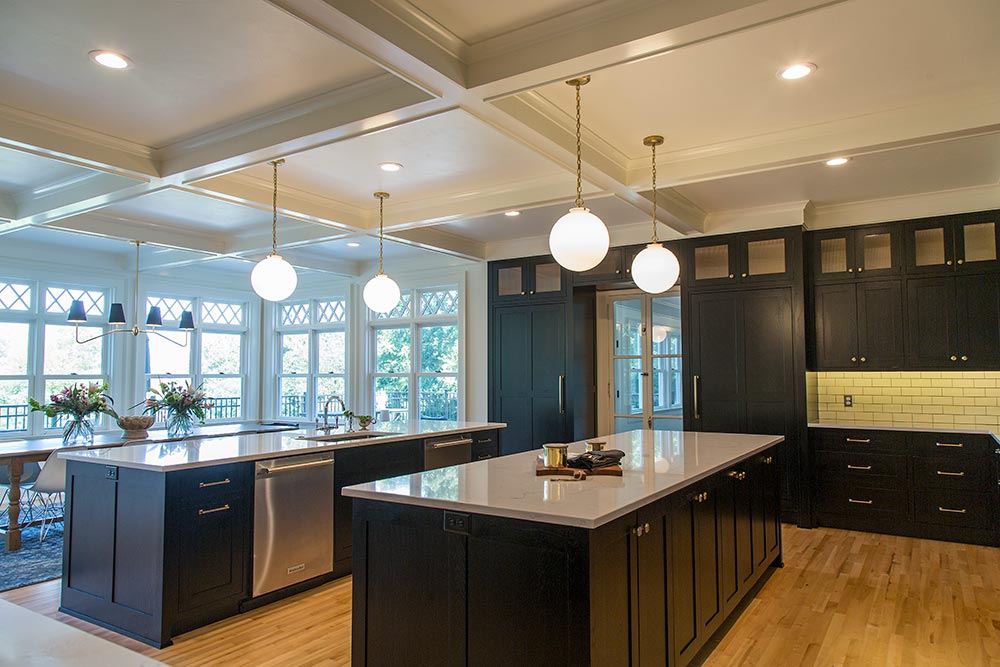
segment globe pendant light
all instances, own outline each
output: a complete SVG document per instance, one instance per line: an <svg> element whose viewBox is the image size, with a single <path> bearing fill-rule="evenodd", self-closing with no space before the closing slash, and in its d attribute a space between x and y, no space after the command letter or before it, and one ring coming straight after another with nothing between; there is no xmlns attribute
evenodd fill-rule
<svg viewBox="0 0 1000 667"><path fill-rule="evenodd" d="M293 267L277 253L276 227L277 223L277 173L278 167L285 160L276 160L269 163L273 166L273 188L272 253L256 264L251 274L251 282L253 290L264 300L277 302L288 298L294 291L297 285L297 276Z"/></svg>
<svg viewBox="0 0 1000 667"><path fill-rule="evenodd" d="M643 141L644 145L652 147L652 203L653 207L652 220L653 231L652 242L633 259L631 274L636 285L645 292L656 294L663 293L675 285L679 276L680 269L677 257L658 240L656 214L656 147L663 143L663 137L658 135L647 136Z"/></svg>
<svg viewBox="0 0 1000 667"><path fill-rule="evenodd" d="M400 290L396 282L383 272L383 209L384 199L388 198L390 194L383 192L375 192L374 196L379 199L379 263L378 274L368 281L363 290L363 299L368 308L377 313L389 313L396 307L400 299Z"/></svg>
<svg viewBox="0 0 1000 667"><path fill-rule="evenodd" d="M565 82L576 88L576 123L577 181L575 207L556 221L550 232L549 245L551 254L560 265L570 270L579 272L588 270L598 265L605 257L609 248L610 240L607 228L601 219L585 208L582 196L582 157L580 88L591 80L588 75Z"/></svg>

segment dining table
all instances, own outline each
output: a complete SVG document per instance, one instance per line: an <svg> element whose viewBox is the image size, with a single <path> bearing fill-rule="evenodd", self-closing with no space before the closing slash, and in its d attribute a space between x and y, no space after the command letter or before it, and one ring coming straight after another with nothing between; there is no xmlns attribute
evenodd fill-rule
<svg viewBox="0 0 1000 667"><path fill-rule="evenodd" d="M7 526L0 526L0 534L8 552L18 551L22 545L22 530L33 524L21 524L22 504L21 480L25 464L46 461L53 452L67 448L59 437L13 440L0 443L0 466L9 466L8 517ZM164 430L152 430L147 438L135 440L123 440L121 434L116 432L97 433L88 449L94 449L191 439L208 438L299 429L299 424L283 422L240 422L228 424L212 424L195 428L189 436L169 438Z"/></svg>

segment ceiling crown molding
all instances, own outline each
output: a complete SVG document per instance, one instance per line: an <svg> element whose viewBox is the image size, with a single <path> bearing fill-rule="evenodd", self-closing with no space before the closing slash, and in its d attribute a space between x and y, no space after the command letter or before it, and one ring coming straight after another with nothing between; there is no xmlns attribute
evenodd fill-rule
<svg viewBox="0 0 1000 667"><path fill-rule="evenodd" d="M705 220L705 235L711 235L804 225L806 220L807 211L811 210L811 202L806 200L741 209L734 209L708 213Z"/></svg>
<svg viewBox="0 0 1000 667"><path fill-rule="evenodd" d="M407 0L374 0L375 4L405 24L457 60L467 62L469 44L464 41L440 23Z"/></svg>
<svg viewBox="0 0 1000 667"><path fill-rule="evenodd" d="M816 206L806 220L806 227L812 230L877 223L996 209L1000 209L1000 184L988 184L970 187L822 206Z"/></svg>

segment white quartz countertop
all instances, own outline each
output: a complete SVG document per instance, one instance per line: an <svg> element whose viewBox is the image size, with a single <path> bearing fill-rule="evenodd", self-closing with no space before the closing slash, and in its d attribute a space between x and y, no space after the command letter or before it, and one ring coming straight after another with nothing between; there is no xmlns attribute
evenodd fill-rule
<svg viewBox="0 0 1000 667"><path fill-rule="evenodd" d="M262 460L294 455L331 451L349 448L370 446L419 438L505 428L505 423L418 420L413 422L381 424L368 432L382 434L377 437L364 438L345 433L343 429L331 430L328 435L345 436L349 439L327 441L302 439L327 434L310 428L287 432L255 434L124 446L112 448L68 451L59 455L64 458L108 465L165 472L245 461Z"/></svg>
<svg viewBox="0 0 1000 667"><path fill-rule="evenodd" d="M153 667L165 664L139 654L78 629L0 599L0 626L3 630L3 640L0 644L0 665L17 665L23 667L56 667L60 666L87 667Z"/></svg>
<svg viewBox="0 0 1000 667"><path fill-rule="evenodd" d="M946 433L980 435L988 435L1000 441L995 432L991 430L982 429L947 427L911 427L880 425L870 425L854 423L832 423L810 422L807 427L812 428L847 429L867 430L936 433Z"/></svg>
<svg viewBox="0 0 1000 667"><path fill-rule="evenodd" d="M783 441L783 436L639 430L602 437L608 448L626 451L622 477L590 476L584 481L559 481L555 478L535 476L537 450L368 483L343 488L345 496L586 528L598 527ZM569 454L585 451L585 441L570 443Z"/></svg>

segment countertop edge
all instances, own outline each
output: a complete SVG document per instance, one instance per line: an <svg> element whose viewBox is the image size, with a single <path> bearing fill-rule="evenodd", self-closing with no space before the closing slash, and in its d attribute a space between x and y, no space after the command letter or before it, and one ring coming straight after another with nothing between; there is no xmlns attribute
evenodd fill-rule
<svg viewBox="0 0 1000 667"><path fill-rule="evenodd" d="M998 430L954 427L913 427L882 425L875 425L852 423L842 423L808 422L807 428L872 430L881 431L892 431L922 433L945 433L979 435L989 435L999 442Z"/></svg>
<svg viewBox="0 0 1000 667"><path fill-rule="evenodd" d="M507 508L496 508L482 505L435 499L418 498L365 490L359 485L344 487L342 491L344 496L362 499L438 509L453 510L476 514L588 529L596 529L642 507L662 499L712 475L738 462L746 460L767 449L784 442L785 436L773 436L772 440L755 448L741 456L730 460L643 498L627 503L613 511L591 520L557 516ZM483 461L464 465L475 465L489 462Z"/></svg>
<svg viewBox="0 0 1000 667"><path fill-rule="evenodd" d="M146 447L150 445L167 443L153 442L145 442L110 448L98 448L60 452L60 458L102 465L113 465L118 467L162 473L237 463L273 459L304 454L319 453L370 446L464 432L474 432L506 428L506 423L483 422L458 428L414 434L399 434L348 442L332 442L328 445L305 446L300 449L284 450L277 452L265 452L220 458L209 461L189 462L163 466L145 463L122 461L104 458L100 453L105 451L118 453L123 449L134 446ZM267 433L250 433L200 438L196 437L179 442L192 443L202 440L220 440L227 437L252 437L256 435L265 436L286 433L289 438L294 431L279 431ZM318 441L312 440L302 440L306 443Z"/></svg>

